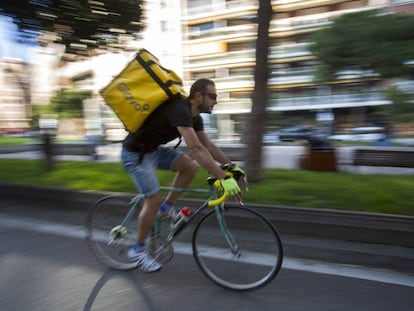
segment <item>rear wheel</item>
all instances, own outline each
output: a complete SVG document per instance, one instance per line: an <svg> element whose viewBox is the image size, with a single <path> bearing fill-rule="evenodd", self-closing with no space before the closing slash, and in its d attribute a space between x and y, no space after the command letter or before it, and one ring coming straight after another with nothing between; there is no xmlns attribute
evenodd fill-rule
<svg viewBox="0 0 414 311"><path fill-rule="evenodd" d="M221 208L219 213L212 211L203 217L196 227L194 232L192 244L194 257L198 265L205 275L214 282L224 287L236 290L250 290L263 286L273 280L281 268L283 253L282 244L278 232L268 219L252 209L237 206Z"/></svg>
<svg viewBox="0 0 414 311"><path fill-rule="evenodd" d="M86 223L87 237L86 236L87 243L91 251L99 262L109 267L122 270L135 269L137 264L129 259L127 255L128 251L136 240L136 234L137 216L142 207L140 202L127 224L121 225L124 219L128 213L131 207L131 197L113 196L109 196L98 201L89 212Z"/></svg>

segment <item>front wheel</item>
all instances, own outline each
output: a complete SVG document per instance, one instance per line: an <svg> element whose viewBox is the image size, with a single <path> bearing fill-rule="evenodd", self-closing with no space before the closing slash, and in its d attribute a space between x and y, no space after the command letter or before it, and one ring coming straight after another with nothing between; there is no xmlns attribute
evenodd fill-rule
<svg viewBox="0 0 414 311"><path fill-rule="evenodd" d="M218 208L205 215L200 221L195 229L192 242L193 252L196 262L205 275L218 285L235 290L250 290L261 287L273 280L281 268L283 255L282 244L278 232L268 219L252 209L237 206L231 207Z"/></svg>

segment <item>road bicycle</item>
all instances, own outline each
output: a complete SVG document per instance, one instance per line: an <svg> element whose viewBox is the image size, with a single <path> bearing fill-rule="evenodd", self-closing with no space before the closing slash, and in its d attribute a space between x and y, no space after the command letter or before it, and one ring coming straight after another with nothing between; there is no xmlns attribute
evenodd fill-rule
<svg viewBox="0 0 414 311"><path fill-rule="evenodd" d="M182 253L192 253L196 263L203 273L216 284L229 289L240 291L256 289L265 285L273 280L281 268L283 256L283 250L281 240L276 228L268 219L253 209L248 207L242 202L233 203L227 202L227 193L223 193L219 181L211 177L207 180L209 187L205 189L162 187L162 190L189 193L202 193L209 197L199 207L195 208L186 222L176 230L172 230L169 221L156 219L146 242L148 248L152 256L158 261L164 265L172 259L175 251ZM88 214L86 224L88 246L98 261L107 266L115 269L126 270L137 268L137 263L128 258L127 253L131 246L136 240L137 219L144 200L143 195L139 194L133 197L110 195L99 200L91 209ZM192 226L192 234L183 234L184 230Z"/></svg>

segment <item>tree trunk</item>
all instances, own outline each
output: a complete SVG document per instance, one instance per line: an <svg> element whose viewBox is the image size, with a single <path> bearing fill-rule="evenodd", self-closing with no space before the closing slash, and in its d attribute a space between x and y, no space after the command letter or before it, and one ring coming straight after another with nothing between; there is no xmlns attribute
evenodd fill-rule
<svg viewBox="0 0 414 311"><path fill-rule="evenodd" d="M259 0L258 19L258 32L256 44L256 63L254 77L255 81L255 85L252 97L252 106L251 113L247 121L247 131L246 135L247 143L247 147L245 152L246 156L246 162L245 166L249 180L253 182L258 182L263 179L262 156L262 139L264 131L265 121L265 116L268 99L268 93L267 86L269 73L268 72L269 27L272 16L272 11L271 0Z"/></svg>

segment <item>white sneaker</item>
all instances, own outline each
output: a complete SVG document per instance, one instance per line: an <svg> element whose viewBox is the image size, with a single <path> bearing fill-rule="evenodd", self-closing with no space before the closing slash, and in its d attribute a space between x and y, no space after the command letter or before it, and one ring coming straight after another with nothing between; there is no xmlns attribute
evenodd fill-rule
<svg viewBox="0 0 414 311"><path fill-rule="evenodd" d="M177 212L174 207L172 207L165 211L163 211L159 210L156 217L161 220L170 220L175 218L177 214Z"/></svg>
<svg viewBox="0 0 414 311"><path fill-rule="evenodd" d="M137 264L138 268L144 272L154 272L159 271L162 267L162 265L155 260L148 252L146 249L142 251L138 251L136 250L132 247L128 252L128 256L131 260L136 261L137 261Z"/></svg>

